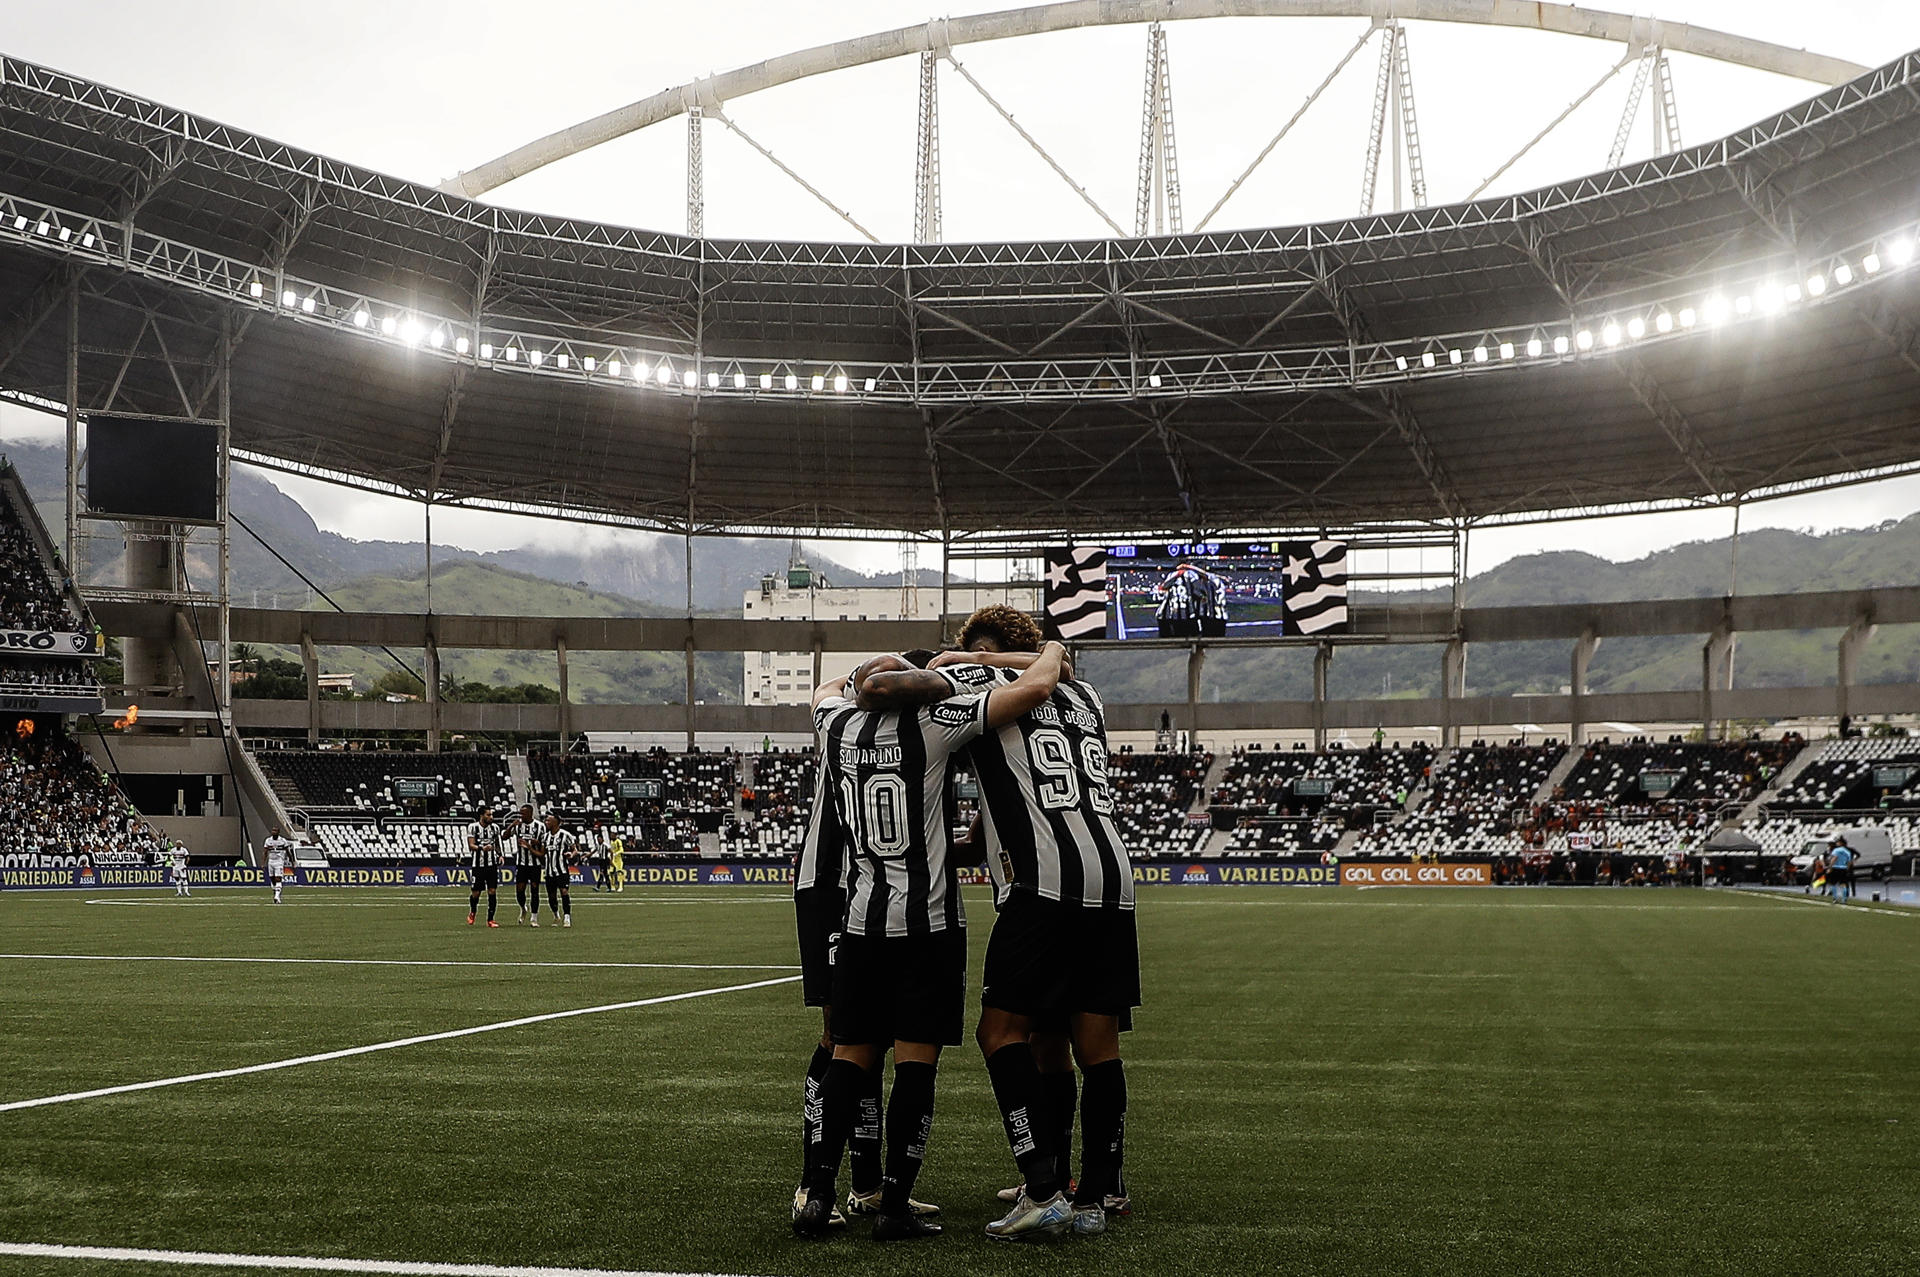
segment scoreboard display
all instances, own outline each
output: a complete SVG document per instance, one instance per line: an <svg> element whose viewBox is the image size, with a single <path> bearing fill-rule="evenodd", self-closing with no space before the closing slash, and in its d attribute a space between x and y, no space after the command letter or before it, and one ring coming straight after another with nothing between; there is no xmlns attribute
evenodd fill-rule
<svg viewBox="0 0 1920 1277"><path fill-rule="evenodd" d="M634 801L657 802L662 800L664 792L663 782L658 779L637 779L623 778L616 781L616 794L621 801Z"/></svg>

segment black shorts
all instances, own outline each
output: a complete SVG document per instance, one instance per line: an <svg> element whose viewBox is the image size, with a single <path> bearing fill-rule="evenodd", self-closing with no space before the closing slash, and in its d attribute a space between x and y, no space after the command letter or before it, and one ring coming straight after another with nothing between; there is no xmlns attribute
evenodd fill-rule
<svg viewBox="0 0 1920 1277"><path fill-rule="evenodd" d="M965 1016L966 940L964 928L927 934L878 938L849 934L841 935L833 962L831 1035L835 1044L889 1044L900 1041L952 1046L962 1042Z"/></svg>
<svg viewBox="0 0 1920 1277"><path fill-rule="evenodd" d="M1118 1016L1130 1027L1130 1010L1141 1004L1137 930L1132 910L1062 904L1023 890L1013 890L1002 903L987 947L982 992L982 1005L1034 1018L1041 1027L1057 1027L1063 1017L1081 1013Z"/></svg>
<svg viewBox="0 0 1920 1277"><path fill-rule="evenodd" d="M809 1007L828 1007L832 1002L834 956L845 915L844 892L836 887L813 887L795 891L794 899L802 975L803 1003Z"/></svg>
<svg viewBox="0 0 1920 1277"><path fill-rule="evenodd" d="M551 874L544 875L544 881L549 888L558 888L564 890L570 887L570 875L566 873Z"/></svg>
<svg viewBox="0 0 1920 1277"><path fill-rule="evenodd" d="M499 883L499 866L495 865L476 867L472 869L472 886L474 891L479 891L483 889L491 891L497 890Z"/></svg>
<svg viewBox="0 0 1920 1277"><path fill-rule="evenodd" d="M536 887L540 885L541 877L540 865L535 864L530 865L516 865L515 876L516 885L530 884Z"/></svg>

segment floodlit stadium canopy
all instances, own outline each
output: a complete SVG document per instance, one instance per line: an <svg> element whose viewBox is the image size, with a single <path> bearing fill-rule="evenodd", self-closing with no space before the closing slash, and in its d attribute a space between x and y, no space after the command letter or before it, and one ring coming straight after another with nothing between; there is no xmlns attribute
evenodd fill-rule
<svg viewBox="0 0 1920 1277"><path fill-rule="evenodd" d="M0 60L0 385L15 400L174 417L217 413L219 351L231 350L231 438L243 459L438 501L685 528L835 528L919 531L1138 530L1465 521L1730 500L1920 467L1920 336L1911 262L1920 185L1920 52L1717 142L1526 194L1321 225L1143 239L901 246L704 240L501 209L304 152L13 58Z"/></svg>

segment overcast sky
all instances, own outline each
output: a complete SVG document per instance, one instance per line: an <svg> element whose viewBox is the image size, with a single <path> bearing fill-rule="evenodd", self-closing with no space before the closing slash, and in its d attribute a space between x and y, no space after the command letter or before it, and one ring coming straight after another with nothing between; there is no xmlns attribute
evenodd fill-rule
<svg viewBox="0 0 1920 1277"><path fill-rule="evenodd" d="M477 0L337 0L323 5L226 0L67 0L59 5L10 5L4 40L8 52L355 163L434 183L544 133L687 80L829 41L926 21L930 7L915 0L578 0L561 7ZM1431 202L1461 199L1622 56L1622 47L1589 40L1443 24L1412 25L1409 42ZM1364 19L1239 19L1168 24L1180 172L1189 230L1368 26ZM959 48L955 55L1119 222L1131 229L1146 29L1128 26ZM884 240L911 234L916 61L905 58L773 90L728 105L735 121ZM945 69L940 85L945 228L949 240L1100 235L1107 228L957 75ZM1284 224L1349 215L1358 203L1376 54L1369 46L1213 222L1214 227ZM489 195L504 204L646 226L685 227L685 124L676 120L551 166ZM1645 0L1615 5L1876 65L1920 45L1920 5L1908 0ZM715 122L706 125L706 230L716 236L847 239L858 234ZM1657 515L1476 533L1473 570L1537 548L1584 548L1619 560L1684 540L1726 535L1726 513ZM1808 96L1817 86L1676 54L1676 100L1687 143L1718 137ZM1492 189L1522 189L1602 168L1630 88L1624 72ZM1920 478L1750 506L1742 526L1854 527L1920 509ZM273 475L329 528L362 537L419 538L419 506ZM577 527L443 510L435 519L436 539L480 549L578 540ZM0 438L41 433L44 420L12 409L0 414ZM1652 135L1644 111L1627 155L1648 154ZM891 550L858 556L876 567Z"/></svg>

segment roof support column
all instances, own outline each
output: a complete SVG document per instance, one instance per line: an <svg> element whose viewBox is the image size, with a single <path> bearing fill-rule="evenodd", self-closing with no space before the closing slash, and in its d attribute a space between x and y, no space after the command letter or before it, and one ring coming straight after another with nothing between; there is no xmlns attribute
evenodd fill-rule
<svg viewBox="0 0 1920 1277"><path fill-rule="evenodd" d="M1728 671L1734 637L1730 622L1723 621L1708 637L1702 648L1702 698L1701 703L1702 739L1710 741L1715 739L1718 725L1716 697L1716 686L1725 678L1723 671Z"/></svg>
<svg viewBox="0 0 1920 1277"><path fill-rule="evenodd" d="M1441 746L1456 747L1460 744L1460 716L1462 711L1457 703L1465 697L1466 671L1466 641L1456 635L1447 644L1442 653L1442 705Z"/></svg>
<svg viewBox="0 0 1920 1277"><path fill-rule="evenodd" d="M1841 635L1837 648L1836 719L1851 719L1851 692L1857 680L1859 658L1862 650L1877 632L1877 626L1866 616L1861 616Z"/></svg>
<svg viewBox="0 0 1920 1277"><path fill-rule="evenodd" d="M1314 748L1316 752L1322 752L1327 748L1328 734L1327 722L1328 674L1334 652L1332 643L1321 643L1315 647L1313 673L1313 718Z"/></svg>
<svg viewBox="0 0 1920 1277"><path fill-rule="evenodd" d="M1187 665L1187 713L1186 722L1188 731L1198 733L1197 707L1200 699L1201 681L1205 657L1205 650L1199 643L1190 647Z"/></svg>
<svg viewBox="0 0 1920 1277"><path fill-rule="evenodd" d="M1602 639L1589 627L1576 642L1572 650L1569 688L1570 696L1570 742L1577 745L1586 743L1588 735L1586 700L1588 693L1588 673L1591 661Z"/></svg>
<svg viewBox="0 0 1920 1277"><path fill-rule="evenodd" d="M437 638L431 627L425 637L424 650L424 687L427 709L426 749L430 753L439 753L441 740L441 699L440 695L441 667Z"/></svg>
<svg viewBox="0 0 1920 1277"><path fill-rule="evenodd" d="M309 630L303 626L300 642L301 657L306 688L308 716L307 739L309 748L317 748L319 743L320 725L319 665L316 648Z"/></svg>
<svg viewBox="0 0 1920 1277"><path fill-rule="evenodd" d="M568 648L565 636L556 638L556 650L559 702L557 708L558 735L561 750L564 754L568 747L571 730Z"/></svg>

